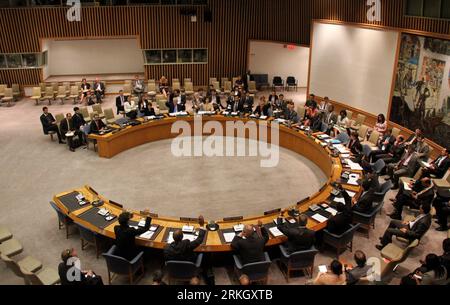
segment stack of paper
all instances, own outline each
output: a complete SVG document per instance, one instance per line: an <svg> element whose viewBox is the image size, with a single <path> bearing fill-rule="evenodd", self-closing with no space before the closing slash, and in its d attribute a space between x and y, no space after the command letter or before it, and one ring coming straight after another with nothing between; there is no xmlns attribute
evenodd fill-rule
<svg viewBox="0 0 450 305"><path fill-rule="evenodd" d="M269 230L274 237L278 237L283 235L283 234L277 227L273 227L269 229Z"/></svg>
<svg viewBox="0 0 450 305"><path fill-rule="evenodd" d="M325 210L334 216L337 214L337 210L334 209L330 207Z"/></svg>
<svg viewBox="0 0 450 305"><path fill-rule="evenodd" d="M357 174L351 174L348 179L347 183L351 185L358 185L358 183L359 175Z"/></svg>
<svg viewBox="0 0 450 305"><path fill-rule="evenodd" d="M141 238L148 239L150 240L152 237L154 233L155 232L149 231L146 232L140 235Z"/></svg>
<svg viewBox="0 0 450 305"><path fill-rule="evenodd" d="M352 170L363 170L363 168L357 163L356 163L349 159L345 159L347 163Z"/></svg>
<svg viewBox="0 0 450 305"><path fill-rule="evenodd" d="M237 235L233 232L231 233L223 233L223 234L225 241L225 242L230 243L231 243L231 242L234 238Z"/></svg>
<svg viewBox="0 0 450 305"><path fill-rule="evenodd" d="M327 219L327 218L319 214L316 214L311 217L312 218L317 221L317 222L322 223L328 220Z"/></svg>

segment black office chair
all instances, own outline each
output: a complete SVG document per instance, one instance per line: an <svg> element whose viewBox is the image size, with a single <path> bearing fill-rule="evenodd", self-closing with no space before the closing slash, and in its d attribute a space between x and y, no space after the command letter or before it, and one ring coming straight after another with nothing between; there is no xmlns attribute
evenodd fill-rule
<svg viewBox="0 0 450 305"><path fill-rule="evenodd" d="M290 89L291 88L295 88L296 91L298 91L298 83L294 76L288 76L286 82L287 87L286 85L288 92Z"/></svg>
<svg viewBox="0 0 450 305"><path fill-rule="evenodd" d="M117 248L114 244L107 253L103 253L102 255L105 259L107 265L108 275L108 281L110 285L115 275L127 275L129 278L130 284L134 283L144 276L143 252L141 252L134 258L130 261L122 257L116 255Z"/></svg>
<svg viewBox="0 0 450 305"><path fill-rule="evenodd" d="M72 220L64 214L54 202L50 201L50 204L52 208L56 211L58 218L58 227L60 231L64 226L66 230L66 239L68 239L69 235L69 227L74 225L72 224L74 224Z"/></svg>
<svg viewBox="0 0 450 305"><path fill-rule="evenodd" d="M97 260L101 252L101 248L102 240L100 235L79 224L76 224L77 228L79 229L81 242L81 250L85 250L87 246L91 245L90 244L94 246L96 251Z"/></svg>
<svg viewBox="0 0 450 305"><path fill-rule="evenodd" d="M312 278L314 267L314 261L316 255L319 251L314 247L308 250L305 250L292 253L289 253L286 247L282 245L279 246L282 255L279 261L280 265L286 270L285 275L287 282L289 282L290 276L291 271L302 271L311 278Z"/></svg>
<svg viewBox="0 0 450 305"><path fill-rule="evenodd" d="M198 276L201 270L201 265L203 257L203 253L200 253L197 257L195 263L190 261L167 261L165 264L166 270L169 277L169 284L172 280L179 281L189 282L192 278Z"/></svg>
<svg viewBox="0 0 450 305"><path fill-rule="evenodd" d="M351 253L352 251L353 237L355 232L360 226L360 224L355 224L350 226L352 227L340 235L338 235L331 233L327 230L325 228L324 232L323 241L324 245L327 244L335 248L336 250L337 257L338 259L342 249L349 249Z"/></svg>
<svg viewBox="0 0 450 305"><path fill-rule="evenodd" d="M375 203L375 205L370 213L363 213L355 211L353 211L353 223L357 223L361 225L361 228L365 229L367 232L367 237L369 240L370 234L370 230L371 228L375 229L375 221L377 213L380 212L383 206L383 202L378 202L380 203Z"/></svg>
<svg viewBox="0 0 450 305"><path fill-rule="evenodd" d="M268 278L268 274L271 263L270 257L267 252L264 252L265 260L260 262L252 263L247 264L243 265L241 260L238 255L232 255L235 263L235 271L238 278L245 274L249 279L250 283L258 282L262 283L267 284Z"/></svg>
<svg viewBox="0 0 450 305"><path fill-rule="evenodd" d="M273 79L273 90L276 90L278 88L284 89L284 82L280 76L275 76Z"/></svg>

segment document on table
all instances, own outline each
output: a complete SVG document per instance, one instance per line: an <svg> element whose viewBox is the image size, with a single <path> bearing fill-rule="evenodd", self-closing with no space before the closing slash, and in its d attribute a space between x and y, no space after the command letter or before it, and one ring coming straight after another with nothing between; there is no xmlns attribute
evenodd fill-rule
<svg viewBox="0 0 450 305"><path fill-rule="evenodd" d="M139 227L145 227L146 221L146 219L144 218L140 220L138 224Z"/></svg>
<svg viewBox="0 0 450 305"><path fill-rule="evenodd" d="M154 234L154 232L152 231L148 231L144 233L139 236L140 237L146 239L151 239Z"/></svg>
<svg viewBox="0 0 450 305"><path fill-rule="evenodd" d="M283 235L283 234L277 227L273 227L269 229L269 230L274 237L278 237Z"/></svg>
<svg viewBox="0 0 450 305"><path fill-rule="evenodd" d="M327 218L319 214L316 214L311 217L312 218L320 223L322 223L328 220Z"/></svg>
<svg viewBox="0 0 450 305"><path fill-rule="evenodd" d="M226 241L224 242L231 243L234 238L237 235L233 232L229 233L223 233L223 235L225 240Z"/></svg>
<svg viewBox="0 0 450 305"><path fill-rule="evenodd" d="M412 189L409 185L409 183L405 182L404 183L404 190L409 191L413 190Z"/></svg>
<svg viewBox="0 0 450 305"><path fill-rule="evenodd" d="M346 189L347 194L351 197L353 198L356 194L357 193L347 190Z"/></svg>
<svg viewBox="0 0 450 305"><path fill-rule="evenodd" d="M341 203L345 204L345 199L342 197L335 197L333 201L337 203Z"/></svg>
<svg viewBox="0 0 450 305"><path fill-rule="evenodd" d="M193 241L197 239L197 236L196 236L192 234L185 234L184 232L183 236L183 240L188 240L192 242ZM167 241L168 243L172 243L174 241L173 238L173 232L169 232L168 240Z"/></svg>
<svg viewBox="0 0 450 305"><path fill-rule="evenodd" d="M327 273L327 266L325 265L319 265L318 268L320 273Z"/></svg>
<svg viewBox="0 0 450 305"><path fill-rule="evenodd" d="M363 170L363 169L359 164L354 162L350 159L345 159L345 160L352 170Z"/></svg>
<svg viewBox="0 0 450 305"><path fill-rule="evenodd" d="M338 211L333 208L330 207L325 210L326 211L333 215L334 216L338 213L336 212Z"/></svg>
<svg viewBox="0 0 450 305"><path fill-rule="evenodd" d="M347 183L351 185L358 185L358 180L360 176L357 174L351 174L348 179Z"/></svg>
<svg viewBox="0 0 450 305"><path fill-rule="evenodd" d="M339 145L332 145L342 154L348 154L349 152L347 148L341 144L337 144Z"/></svg>

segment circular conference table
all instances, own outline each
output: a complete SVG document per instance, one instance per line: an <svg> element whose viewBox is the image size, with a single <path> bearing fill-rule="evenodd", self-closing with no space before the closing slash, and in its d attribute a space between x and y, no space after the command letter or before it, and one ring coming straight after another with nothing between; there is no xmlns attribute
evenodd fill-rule
<svg viewBox="0 0 450 305"><path fill-rule="evenodd" d="M340 183L344 189L354 193L359 197L362 187L343 183L340 176L344 171L344 167L339 156L333 156L332 152L317 136L322 133L310 135L298 128L292 128L276 123L279 128L279 146L300 154L315 163L328 176L328 180L318 192L311 196L300 200L296 203L287 203L285 207L274 207L274 210L265 212L261 215L246 217L228 217L234 215L224 215L223 220L215 220L220 227L219 231L208 231L204 241L195 251L200 252L224 252L231 251L230 243L225 240L224 234L234 232L234 226L241 224L255 224L260 221L268 228L275 226L273 220L281 214L288 219L294 219L289 216L289 209L296 208L300 213L311 212L309 206L329 202L334 183ZM117 218L108 221L102 216L98 214L99 209L104 208L117 217L125 209L121 205L98 194L94 189L87 185L82 187L61 193L54 196L53 200L62 212L76 223L98 234L111 239L115 238L114 228L118 223ZM172 134L171 129L173 123L179 120L183 120L189 124L193 134L195 117L191 116L174 118L167 116L163 119L149 121L140 120L141 124L136 126L129 126L120 130L102 135L92 135L88 137L97 141L99 157L110 158L124 151L145 143L178 137L178 134ZM186 225L199 227L196 218L180 217L179 219L164 217L151 213L154 233L151 238L136 237L136 243L140 246L161 249L167 244L169 233ZM271 143L271 132L273 121L261 121L254 119L234 117L226 117L221 115L203 116L202 124L211 121L221 122L224 131L226 123L240 121L245 122L254 121L257 125L262 124L267 125L267 143ZM318 231L326 227L326 222L320 222L308 216L308 228ZM266 246L272 246L280 244L286 241L286 237L270 233L270 238ZM104 202L100 208L90 204L80 205L75 197L81 193L87 201L92 202L100 200ZM130 211L134 214L131 223L136 226L141 219L147 215L143 212ZM235 132L235 137L243 137L248 138L253 136L247 129L244 134ZM346 172L362 173L345 169ZM257 139L260 137L258 129ZM206 136L211 134L202 133Z"/></svg>

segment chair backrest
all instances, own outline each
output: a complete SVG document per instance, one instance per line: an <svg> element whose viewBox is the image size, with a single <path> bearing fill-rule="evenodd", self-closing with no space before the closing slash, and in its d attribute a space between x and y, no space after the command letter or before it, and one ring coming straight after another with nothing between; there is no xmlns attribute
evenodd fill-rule
<svg viewBox="0 0 450 305"><path fill-rule="evenodd" d="M45 91L45 95L48 97L52 97L54 93L54 91L52 87L46 87Z"/></svg>
<svg viewBox="0 0 450 305"><path fill-rule="evenodd" d="M18 264L13 260L7 256L2 254L0 254L0 258L4 261L6 265L16 276L20 277L24 277L24 274L22 273L20 268Z"/></svg>
<svg viewBox="0 0 450 305"><path fill-rule="evenodd" d="M84 118L88 118L90 117L87 107L82 107L81 106L80 111Z"/></svg>
<svg viewBox="0 0 450 305"><path fill-rule="evenodd" d="M367 125L361 125L358 131L358 136L361 138L365 139L369 128Z"/></svg>
<svg viewBox="0 0 450 305"><path fill-rule="evenodd" d="M148 85L148 92L150 92L155 91L156 93L156 83L154 82L149 82Z"/></svg>
<svg viewBox="0 0 450 305"><path fill-rule="evenodd" d="M101 105L97 104L96 104L92 105L92 107L93 111L97 112L99 114L103 114L103 111Z"/></svg>
<svg viewBox="0 0 450 305"><path fill-rule="evenodd" d="M300 118L303 118L305 114L306 110L307 109L303 106L298 106L297 109L297 113Z"/></svg>
<svg viewBox="0 0 450 305"><path fill-rule="evenodd" d="M79 229L80 237L86 241L93 243L95 242L95 236L96 236L95 232L92 231L85 227L81 225L76 223L77 228Z"/></svg>
<svg viewBox="0 0 450 305"><path fill-rule="evenodd" d="M95 112L97 111L92 111L94 112L89 113L89 116L91 120L94 120L94 116L99 113Z"/></svg>
<svg viewBox="0 0 450 305"><path fill-rule="evenodd" d="M123 88L123 91L126 95L126 93L131 94L132 89L132 85L130 84L125 84Z"/></svg>
<svg viewBox="0 0 450 305"><path fill-rule="evenodd" d="M224 90L231 91L232 89L232 85L231 81L225 81Z"/></svg>
<svg viewBox="0 0 450 305"><path fill-rule="evenodd" d="M14 93L20 93L20 85L18 84L12 84L12 89Z"/></svg>
<svg viewBox="0 0 450 305"><path fill-rule="evenodd" d="M404 262L408 257L410 252L419 245L419 240L417 239L415 239L403 250L401 258L396 262L399 263Z"/></svg>
<svg viewBox="0 0 450 305"><path fill-rule="evenodd" d="M383 200L388 191L392 189L393 185L394 186L392 181L389 180L382 184L380 188L380 192L376 194L379 195L381 195L383 197L382 200Z"/></svg>
<svg viewBox="0 0 450 305"><path fill-rule="evenodd" d="M63 82L63 86L67 89L65 90L70 90L70 86L71 88L70 82Z"/></svg>
<svg viewBox="0 0 450 305"><path fill-rule="evenodd" d="M290 264L296 267L297 268L308 267L313 265L316 254L320 251L314 248L313 249L295 252L290 254L289 259Z"/></svg>
<svg viewBox="0 0 450 305"><path fill-rule="evenodd" d="M104 111L105 118L108 119L106 120L113 119L115 118L113 110L110 108L106 109Z"/></svg>
<svg viewBox="0 0 450 305"><path fill-rule="evenodd" d="M377 160L373 165L373 168L376 173L378 174L383 170L386 165L384 160L382 159Z"/></svg>
<svg viewBox="0 0 450 305"><path fill-rule="evenodd" d="M326 230L324 232L324 240L328 240L328 241L332 240L334 245L346 245L352 241L353 239L354 233L360 226L360 224L353 224L347 231L338 236L331 234Z"/></svg>
<svg viewBox="0 0 450 305"><path fill-rule="evenodd" d="M279 76L275 76L273 79L273 84L276 85L281 85L282 83L283 82L281 77Z"/></svg>
<svg viewBox="0 0 450 305"><path fill-rule="evenodd" d="M66 217L56 204L52 201L49 202L52 208L56 211L58 218L60 222L64 222Z"/></svg>
<svg viewBox="0 0 450 305"><path fill-rule="evenodd" d="M234 86L238 78L239 77L233 77L232 80L232 86Z"/></svg>
<svg viewBox="0 0 450 305"><path fill-rule="evenodd" d="M222 77L221 80L222 87L225 87L225 82L229 81L230 80L226 77Z"/></svg>
<svg viewBox="0 0 450 305"><path fill-rule="evenodd" d="M32 94L33 97L40 97L41 95L41 88L39 87L33 87Z"/></svg>
<svg viewBox="0 0 450 305"><path fill-rule="evenodd" d="M157 101L157 105L159 109L160 110L162 111L169 110L164 101L162 100L157 100L156 103Z"/></svg>
<svg viewBox="0 0 450 305"><path fill-rule="evenodd" d="M172 83L175 82L180 82L180 79L178 78L172 78Z"/></svg>
<svg viewBox="0 0 450 305"><path fill-rule="evenodd" d="M345 145L346 144L350 141L350 139L347 133L346 132L342 132L335 138L338 140L343 144Z"/></svg>
<svg viewBox="0 0 450 305"><path fill-rule="evenodd" d="M33 285L44 285L44 284L39 278L36 274L24 269L25 268L20 267L20 270L23 275L28 283L30 283Z"/></svg>
<svg viewBox="0 0 450 305"><path fill-rule="evenodd" d="M220 85L218 81L216 81L212 83L213 86L216 91L220 91Z"/></svg>
<svg viewBox="0 0 450 305"><path fill-rule="evenodd" d="M45 92L46 88L46 84L44 83L39 83L40 89L41 87L41 92Z"/></svg>
<svg viewBox="0 0 450 305"><path fill-rule="evenodd" d="M184 279L188 280L192 278L197 275L197 269L196 265L192 262L188 261L167 261L165 264L166 270L169 276L169 277L177 279Z"/></svg>
<svg viewBox="0 0 450 305"><path fill-rule="evenodd" d="M296 84L296 80L295 77L291 76L288 76L286 82L288 85L294 85Z"/></svg>
<svg viewBox="0 0 450 305"><path fill-rule="evenodd" d="M57 82L53 82L52 81L51 86L53 90L54 91L58 91L58 83Z"/></svg>
<svg viewBox="0 0 450 305"><path fill-rule="evenodd" d="M3 84L1 84L0 87L0 94L3 94L5 90L7 87L7 85Z"/></svg>
<svg viewBox="0 0 450 305"><path fill-rule="evenodd" d="M132 80L125 80L124 83L125 86L132 86Z"/></svg>
<svg viewBox="0 0 450 305"><path fill-rule="evenodd" d="M79 94L79 87L75 86L71 86L70 89L70 95L71 95L75 96Z"/></svg>
<svg viewBox="0 0 450 305"><path fill-rule="evenodd" d="M192 83L192 79L190 78L184 78L184 83L186 87L186 83Z"/></svg>
<svg viewBox="0 0 450 305"><path fill-rule="evenodd" d="M64 118L64 114L60 113L55 115L55 119L58 125L59 124L60 124L61 121L64 120L65 116Z"/></svg>
<svg viewBox="0 0 450 305"><path fill-rule="evenodd" d="M58 94L56 95L61 96L66 95L66 87L64 86L59 86L58 89Z"/></svg>
<svg viewBox="0 0 450 305"><path fill-rule="evenodd" d="M364 155L364 156L369 157L372 151L369 145L364 145L366 144L362 145L362 151Z"/></svg>
<svg viewBox="0 0 450 305"><path fill-rule="evenodd" d="M115 255L117 248L114 244L107 253L103 253L102 255L105 259L109 272L115 273L118 274L128 274L129 272L130 262L124 258L119 256Z"/></svg>
<svg viewBox="0 0 450 305"><path fill-rule="evenodd" d="M179 81L175 81L175 79L172 83L172 89L175 90L181 90L181 85Z"/></svg>
<svg viewBox="0 0 450 305"><path fill-rule="evenodd" d="M271 265L271 261L270 260L266 260L266 261L259 262L243 265L241 272L249 277L250 280L256 280L261 279L267 277L268 272Z"/></svg>
<svg viewBox="0 0 450 305"><path fill-rule="evenodd" d="M13 92L12 88L6 88L4 91L4 97L11 98L13 97Z"/></svg>
<svg viewBox="0 0 450 305"><path fill-rule="evenodd" d="M75 85L79 90L81 87L82 82L75 82Z"/></svg>
<svg viewBox="0 0 450 305"><path fill-rule="evenodd" d="M188 81L187 83L185 80L185 91L193 91L193 83Z"/></svg>
<svg viewBox="0 0 450 305"><path fill-rule="evenodd" d="M366 118L366 116L362 114L358 114L355 122L356 123L354 124L359 126L363 124Z"/></svg>
<svg viewBox="0 0 450 305"><path fill-rule="evenodd" d="M216 83L217 79L218 78L210 78L209 80L209 84L212 85L214 84L215 81Z"/></svg>
<svg viewBox="0 0 450 305"><path fill-rule="evenodd" d="M248 85L248 89L251 90L257 90L256 87L256 82L254 81L249 81Z"/></svg>
<svg viewBox="0 0 450 305"><path fill-rule="evenodd" d="M395 127L393 127L392 130L392 136L394 136L396 138L399 136L401 131L399 131L401 130Z"/></svg>
<svg viewBox="0 0 450 305"><path fill-rule="evenodd" d="M353 115L353 111L349 110L346 110L347 114L347 118L350 120L351 120Z"/></svg>
<svg viewBox="0 0 450 305"><path fill-rule="evenodd" d="M376 131L373 131L370 136L368 141L373 144L376 145L377 145L379 137L380 137L380 133Z"/></svg>

